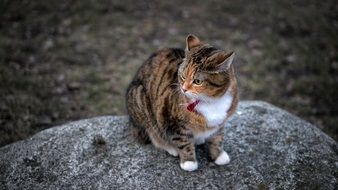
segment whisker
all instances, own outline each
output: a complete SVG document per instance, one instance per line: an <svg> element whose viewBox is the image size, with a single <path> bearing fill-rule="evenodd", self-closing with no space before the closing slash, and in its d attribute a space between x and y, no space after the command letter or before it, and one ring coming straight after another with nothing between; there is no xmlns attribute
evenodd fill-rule
<svg viewBox="0 0 338 190"><path fill-rule="evenodd" d="M170 84L170 86L180 86L180 84L178 83L174 83Z"/></svg>

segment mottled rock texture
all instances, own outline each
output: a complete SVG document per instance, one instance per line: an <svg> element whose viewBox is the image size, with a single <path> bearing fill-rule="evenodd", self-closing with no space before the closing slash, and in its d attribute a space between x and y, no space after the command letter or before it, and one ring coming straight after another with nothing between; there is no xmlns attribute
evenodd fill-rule
<svg viewBox="0 0 338 190"><path fill-rule="evenodd" d="M28 139L0 148L0 189L149 189L292 189L337 189L338 167L338 146L336 142L311 124L289 113L264 102L250 101L241 102L237 112L227 123L224 146L232 159L229 165L218 166L208 160L206 149L203 145L198 147L197 152L199 163L199 169L194 172L187 172L180 169L178 159L171 156L163 151L157 150L151 145L143 146L139 145L132 139L128 130L127 117L105 116L73 122L43 131Z"/></svg>

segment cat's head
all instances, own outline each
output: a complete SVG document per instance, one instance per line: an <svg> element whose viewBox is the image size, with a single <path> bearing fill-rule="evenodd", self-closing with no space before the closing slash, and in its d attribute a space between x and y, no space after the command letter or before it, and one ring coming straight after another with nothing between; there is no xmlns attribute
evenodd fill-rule
<svg viewBox="0 0 338 190"><path fill-rule="evenodd" d="M194 99L207 100L220 97L226 92L234 78L234 73L232 65L234 54L233 52L228 53L224 51L215 48L207 44L201 42L200 39L193 35L189 35L186 39L186 44L185 57L183 63L180 65L178 75L181 91L189 98Z"/></svg>

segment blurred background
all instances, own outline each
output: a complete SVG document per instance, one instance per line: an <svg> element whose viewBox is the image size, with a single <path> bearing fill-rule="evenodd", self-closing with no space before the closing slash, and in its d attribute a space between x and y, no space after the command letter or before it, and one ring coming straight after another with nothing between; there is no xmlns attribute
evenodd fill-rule
<svg viewBox="0 0 338 190"><path fill-rule="evenodd" d="M285 109L316 125L337 141L338 136L338 4L336 0L319 1L315 0L292 0L288 1L252 0L186 0L182 1L174 0L167 1L97 0L1 0L0 8L0 146L28 137L41 130L69 121L103 115L122 115L127 113L124 107L124 93L136 70L151 53L163 47L185 47L185 37L191 32L212 45L236 52L235 64L238 75L241 100L263 100Z"/></svg>

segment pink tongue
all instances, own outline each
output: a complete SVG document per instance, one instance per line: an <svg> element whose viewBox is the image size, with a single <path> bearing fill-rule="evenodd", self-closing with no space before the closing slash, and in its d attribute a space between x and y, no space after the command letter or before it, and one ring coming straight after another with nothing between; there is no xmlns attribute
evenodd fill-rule
<svg viewBox="0 0 338 190"><path fill-rule="evenodd" d="M191 103L187 106L187 110L191 112L194 111L195 108L200 101L201 100L197 100Z"/></svg>

